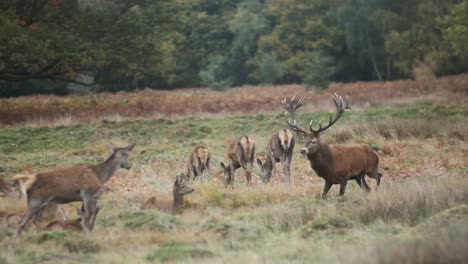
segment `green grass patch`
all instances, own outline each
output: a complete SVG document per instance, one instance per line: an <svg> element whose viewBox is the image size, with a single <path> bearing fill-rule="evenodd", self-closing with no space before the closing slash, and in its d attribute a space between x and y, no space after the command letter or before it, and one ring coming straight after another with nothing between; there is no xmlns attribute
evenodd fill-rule
<svg viewBox="0 0 468 264"><path fill-rule="evenodd" d="M207 258L215 255L210 251L193 245L188 244L176 243L169 243L161 246L160 248L153 252L148 254L146 257L147 260L152 261L159 261L164 262L177 260L201 258Z"/></svg>

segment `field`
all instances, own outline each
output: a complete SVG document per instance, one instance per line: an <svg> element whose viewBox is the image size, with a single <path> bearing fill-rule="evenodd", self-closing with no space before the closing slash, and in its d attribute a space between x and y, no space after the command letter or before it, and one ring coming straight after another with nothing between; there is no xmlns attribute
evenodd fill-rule
<svg viewBox="0 0 468 264"><path fill-rule="evenodd" d="M201 99L200 93L207 92L205 106L218 105L211 111L197 108L190 114L190 97L180 92L163 92L180 110L160 113L153 109L147 114L121 114L114 119L116 106L105 108L106 102L125 100L123 94L111 95L105 100L101 94L94 103L86 104L92 97L55 98L35 97L4 100L0 109L10 118L3 117L0 132L0 176L8 180L17 173L36 172L79 163L93 164L104 160L108 156L107 143L118 145L137 143L131 155L133 167L130 171L121 170L106 184L109 189L100 200L103 208L98 215L95 229L89 234L37 231L32 229L19 237L10 229L0 230L0 263L137 263L160 262L193 263L468 263L468 111L466 74L416 84L404 95L405 82L358 84L343 87L337 84L331 87L331 91L345 91L351 95L353 107L334 127L324 133L323 139L332 144L367 144L378 152L383 175L381 188L375 192L375 182L371 180L372 193L367 194L351 181L344 197L338 197L338 186L332 187L327 201L320 198L324 182L312 170L307 160L295 150L292 166L293 185L288 186L281 183L281 164L273 183L265 185L254 175L254 186L245 185L242 170L237 170L234 190L223 188L219 178L219 162L223 160L228 142L237 135L248 134L257 141L257 157L265 159L265 148L271 134L286 125L281 110L265 100L278 100L287 93L310 94L315 103L298 117L304 125L314 118L326 119L333 105L326 95L310 92L299 86L273 88L277 93L265 88L253 88L254 94L271 96L267 97L247 95L248 87L238 89L246 92L250 107L245 112L231 105L223 112L217 102L228 102L233 92L209 92L203 89L195 90L194 103ZM178 216L138 208L152 195L163 198L171 198L172 184L177 174L183 172L189 152L200 143L207 146L212 154L211 180L204 183L196 182L192 184L196 191L187 197L184 214ZM0 210L23 212L25 202L1 197ZM89 119L67 110L66 104L93 113ZM132 100L152 91L143 91L128 97L128 109L133 109ZM44 110L36 115L18 115L18 120L12 117L15 109L20 113L32 113L39 108ZM57 108L64 109L64 116L46 116ZM65 206L72 218L79 203ZM372 87L381 86L384 92L377 94ZM232 99L240 105L242 96ZM266 103L253 103L256 99Z"/></svg>

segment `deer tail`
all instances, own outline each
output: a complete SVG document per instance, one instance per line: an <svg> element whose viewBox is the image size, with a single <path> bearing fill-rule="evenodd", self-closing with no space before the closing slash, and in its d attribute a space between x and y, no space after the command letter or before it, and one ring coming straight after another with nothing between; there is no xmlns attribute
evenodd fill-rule
<svg viewBox="0 0 468 264"><path fill-rule="evenodd" d="M15 175L12 179L19 182L20 189L22 193L26 198L27 196L27 191L29 190L36 180L36 174L17 174L19 175Z"/></svg>

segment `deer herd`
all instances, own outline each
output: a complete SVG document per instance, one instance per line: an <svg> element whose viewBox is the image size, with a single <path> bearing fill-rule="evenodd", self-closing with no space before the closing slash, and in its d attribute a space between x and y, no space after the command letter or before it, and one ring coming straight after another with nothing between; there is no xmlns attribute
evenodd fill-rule
<svg viewBox="0 0 468 264"><path fill-rule="evenodd" d="M128 158L134 146L134 144L120 148L111 148L110 155L104 162L96 165L80 165L32 174L20 174L13 177L13 184L0 178L0 195L20 198L26 196L27 210L23 215L0 211L0 227L16 227L18 235L29 227L31 219L37 230L46 230L91 231L95 224L96 217L101 207L97 202L103 191L103 186L115 173L120 168L128 170L133 167ZM290 129L282 129L274 133L268 142L266 158L263 162L259 159L255 160L260 169L260 178L263 183L271 182L276 173L276 163L280 162L283 167L283 182L291 184L291 163L296 140L291 129L303 143L300 153L308 159L311 167L317 175L325 180L322 196L324 200L333 184L339 184L340 188L339 192L340 196L344 195L348 180L355 180L361 188L368 192L370 188L366 181L366 176L375 179L379 187L382 174L378 172L379 157L368 145L330 145L320 139L321 134L336 123L346 110L350 109L347 96L343 97L333 94L331 97L336 107L336 115L331 114L329 121L325 126L312 120L307 131L297 122L296 111L306 103L306 97L285 99L280 102L285 111L286 122ZM175 214L182 214L185 196L195 190L186 183L199 179L203 183L210 169L210 154L207 147L197 146L190 154L187 163L187 172L177 176L173 186L173 201L159 200L152 196L141 206L142 210L154 209ZM234 188L234 172L241 167L244 172L247 184L252 185L252 174L255 157L256 144L253 138L243 134L231 142L227 149L227 163L220 162L222 182L224 186ZM77 210L78 219L68 220L68 216L61 205L77 201L82 202L81 208ZM41 228L40 221L47 218L50 222Z"/></svg>

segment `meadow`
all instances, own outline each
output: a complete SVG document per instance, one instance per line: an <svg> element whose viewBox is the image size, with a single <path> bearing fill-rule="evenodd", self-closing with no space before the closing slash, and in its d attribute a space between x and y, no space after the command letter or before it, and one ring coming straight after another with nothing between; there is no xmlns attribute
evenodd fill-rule
<svg viewBox="0 0 468 264"><path fill-rule="evenodd" d="M169 262L180 263L394 263L468 263L468 143L468 105L464 97L437 97L438 91L415 101L413 95L397 97L391 104L380 103L386 98L364 100L355 93L356 106L322 136L331 144L367 144L379 153L382 184L377 192L374 180L370 179L372 192L367 194L351 181L344 197L338 197L338 186L332 187L327 201L320 198L324 182L311 169L308 161L298 153L300 142L296 145L292 165L293 184L289 186L281 183L282 169L277 170L277 175L270 184L262 184L256 166L253 186L247 186L242 170L237 170L234 190L224 188L219 177L219 162L225 159L226 145L236 136L247 133L257 141L257 157L265 160L267 142L273 132L286 126L281 109L272 107L256 114L254 110L243 113L235 110L209 115L186 114L172 119L153 116L128 116L122 119L96 118L89 122L78 118L66 123L54 118L43 123L35 119L14 124L5 122L0 130L0 176L8 180L17 173L36 172L80 163L93 164L104 160L108 154L108 144L122 145L135 142L131 157L133 168L129 171L121 170L106 184L109 189L99 201L104 206L98 215L95 229L88 234L31 230L19 237L14 230L0 230L0 263L129 263ZM184 214L177 216L139 208L150 195L170 199L175 176L185 170L185 163L191 150L199 144L207 146L212 154L212 166L209 182L193 182L195 192L187 196ZM300 114L299 119L305 125L313 118L326 121L333 106L330 99L326 99L319 108ZM0 197L0 210L23 212L26 202ZM72 218L79 203L65 206ZM466 85L455 92L466 95ZM320 94L318 98L328 98Z"/></svg>

